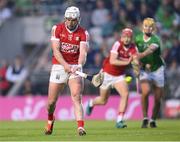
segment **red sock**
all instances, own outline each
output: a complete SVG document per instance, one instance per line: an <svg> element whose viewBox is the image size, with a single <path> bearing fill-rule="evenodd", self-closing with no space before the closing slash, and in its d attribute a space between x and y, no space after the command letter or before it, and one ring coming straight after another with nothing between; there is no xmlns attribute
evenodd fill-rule
<svg viewBox="0 0 180 142"><path fill-rule="evenodd" d="M124 114L124 112L119 112L118 115L123 116Z"/></svg>
<svg viewBox="0 0 180 142"><path fill-rule="evenodd" d="M48 120L52 121L54 118L54 114L52 113L53 114L48 114Z"/></svg>
<svg viewBox="0 0 180 142"><path fill-rule="evenodd" d="M84 127L84 121L83 120L79 120L77 121L78 125L78 129L80 127Z"/></svg>

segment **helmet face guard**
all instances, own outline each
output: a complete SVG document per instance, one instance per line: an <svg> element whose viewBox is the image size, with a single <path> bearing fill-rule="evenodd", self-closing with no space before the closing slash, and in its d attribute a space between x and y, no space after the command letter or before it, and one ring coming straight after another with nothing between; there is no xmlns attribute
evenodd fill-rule
<svg viewBox="0 0 180 142"><path fill-rule="evenodd" d="M145 18L143 22L143 31L147 36L151 36L151 34L155 32L156 26L155 22L153 18Z"/></svg>
<svg viewBox="0 0 180 142"><path fill-rule="evenodd" d="M80 13L79 8L78 8L74 6L70 6L72 7L68 7L65 12L64 16L66 25L69 30L73 30L77 27L80 22Z"/></svg>

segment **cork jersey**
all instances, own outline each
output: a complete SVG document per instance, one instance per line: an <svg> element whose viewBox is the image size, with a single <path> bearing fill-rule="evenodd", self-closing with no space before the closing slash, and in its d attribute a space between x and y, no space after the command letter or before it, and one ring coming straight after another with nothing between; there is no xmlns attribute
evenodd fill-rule
<svg viewBox="0 0 180 142"><path fill-rule="evenodd" d="M142 64L142 68L145 69L146 64L149 64L151 66L150 70L152 71L156 71L158 68L164 64L162 59L160 55L161 55L160 42L160 40L158 36L154 35L151 36L149 40L145 41L143 35L143 33L140 34L136 37L135 42L137 46L138 50L139 53L140 51L140 53L145 51L151 44L153 44L158 47L153 53L145 57L140 60Z"/></svg>
<svg viewBox="0 0 180 142"><path fill-rule="evenodd" d="M126 60L132 55L136 54L137 52L137 50L135 44L131 44L129 48L126 48L124 47L122 42L120 41L116 41L112 47L111 51L109 52L113 53L118 54L118 58L122 60ZM105 59L103 63L103 71L104 71L112 75L117 76L124 74L125 68L126 70L127 65L125 66L126 65L122 66L118 66L110 64L110 55L106 58Z"/></svg>
<svg viewBox="0 0 180 142"><path fill-rule="evenodd" d="M65 61L70 64L78 64L78 60L80 51L80 44L81 42L85 42L88 45L89 36L87 31L80 26L78 26L76 30L72 32L67 29L64 23L62 23L55 25L52 29L51 40L55 40L60 42L59 52L61 53ZM59 64L59 63L53 55L52 57L52 63L55 64Z"/></svg>

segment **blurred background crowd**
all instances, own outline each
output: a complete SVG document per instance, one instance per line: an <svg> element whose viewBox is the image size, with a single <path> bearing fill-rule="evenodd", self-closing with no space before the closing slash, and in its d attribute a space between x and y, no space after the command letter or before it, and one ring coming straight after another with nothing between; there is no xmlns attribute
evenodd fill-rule
<svg viewBox="0 0 180 142"><path fill-rule="evenodd" d="M157 34L162 38L162 56L166 63L166 85L165 89L166 94L165 99L175 98L180 100L180 19L180 0L73 0L0 0L0 95L4 96L23 95L47 95L49 74L51 65L51 58L50 35L51 27L55 24L63 21L65 9L69 6L72 5L79 7L81 14L81 25L88 29L90 36L90 49L88 55L86 64L83 71L91 74L96 73L101 69L103 59L108 55L114 41L119 40L120 30L126 27L131 27L134 31L134 36L139 33L143 19L147 17L155 18L157 27ZM98 93L98 89L94 88L88 81L84 81L86 86L84 93L89 95ZM135 91L135 80L130 85L130 90ZM68 95L68 88L66 88L63 93ZM130 69L126 73L133 75Z"/></svg>

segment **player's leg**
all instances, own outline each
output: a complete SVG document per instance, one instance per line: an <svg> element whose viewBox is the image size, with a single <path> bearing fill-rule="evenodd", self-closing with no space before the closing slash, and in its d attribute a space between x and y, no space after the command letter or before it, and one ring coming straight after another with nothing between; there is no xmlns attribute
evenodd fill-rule
<svg viewBox="0 0 180 142"><path fill-rule="evenodd" d="M148 80L144 80L142 81L141 82L141 89L142 93L141 100L142 107L143 117L143 121L141 127L143 128L147 128L148 126L148 121L149 123L148 116L148 106L149 104L148 99L150 91L150 84Z"/></svg>
<svg viewBox="0 0 180 142"><path fill-rule="evenodd" d="M86 135L86 132L84 128L84 118L83 113L82 98L82 93L84 86L83 79L81 77L77 77L75 78L69 79L69 82L68 82L71 94L72 102L73 102L74 110L75 115L78 127L78 132L80 136L85 135Z"/></svg>
<svg viewBox="0 0 180 142"><path fill-rule="evenodd" d="M156 122L157 121L155 121L158 116L159 110L160 112L161 98L163 97L164 91L164 66L161 66L158 70L152 73L152 78L154 82L154 106L152 116L150 122L150 126L151 128L155 128L157 127Z"/></svg>
<svg viewBox="0 0 180 142"><path fill-rule="evenodd" d="M110 91L110 87L109 89L105 89L101 88L98 90L100 91L100 95L97 97L93 99L90 99L88 102L88 104L86 109L86 113L88 116L91 115L93 108L97 105L105 105L107 102L109 97Z"/></svg>
<svg viewBox="0 0 180 142"><path fill-rule="evenodd" d="M64 86L64 84L59 84L51 82L49 83L48 98L47 108L48 114L48 120L47 124L45 128L45 134L48 135L52 134L54 122L55 120L54 111L56 106L57 98L58 100L58 95L61 90L63 90Z"/></svg>
<svg viewBox="0 0 180 142"><path fill-rule="evenodd" d="M100 95L94 99L89 100L88 103L86 110L86 114L89 115L91 114L94 106L99 105L105 105L107 103L110 92L111 87L113 78L109 73L108 75L105 71L104 74L104 79L102 85L100 87L100 91L99 89Z"/></svg>
<svg viewBox="0 0 180 142"><path fill-rule="evenodd" d="M158 116L160 110L161 100L161 99L163 95L163 88L161 87L154 87L154 95L155 93L154 98L154 106L152 116L150 122L150 127L152 128L156 128L157 126L155 121Z"/></svg>
<svg viewBox="0 0 180 142"><path fill-rule="evenodd" d="M55 117L54 116L54 112L59 93L63 90L66 82L67 82L68 74L64 71L64 67L61 65L53 65L52 68L50 77L49 81L48 96L47 108L48 114L48 121L47 125L45 129L45 134L49 135L52 134Z"/></svg>
<svg viewBox="0 0 180 142"><path fill-rule="evenodd" d="M124 128L128 126L125 124L124 123L124 116L127 106L129 93L128 86L125 80L122 80L114 84L114 86L118 93L120 94L121 98L119 104L118 111L118 115L116 123L116 127L119 128Z"/></svg>

